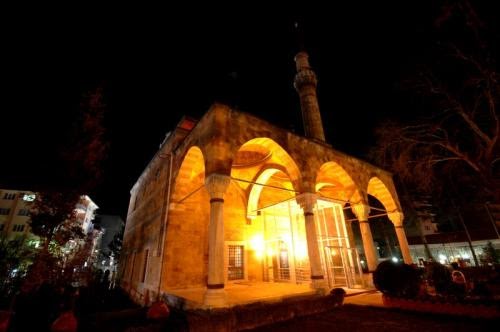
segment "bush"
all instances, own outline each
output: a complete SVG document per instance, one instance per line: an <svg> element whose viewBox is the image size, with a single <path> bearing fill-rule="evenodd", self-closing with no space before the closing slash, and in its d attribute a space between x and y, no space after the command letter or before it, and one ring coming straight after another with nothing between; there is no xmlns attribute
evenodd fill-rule
<svg viewBox="0 0 500 332"><path fill-rule="evenodd" d="M426 279L434 286L437 293L442 294L447 294L451 288L452 284L451 276L450 272L447 267L437 262L429 262L426 267Z"/></svg>
<svg viewBox="0 0 500 332"><path fill-rule="evenodd" d="M388 295L398 297L415 298L418 294L420 288L421 278L421 273L415 268L409 265L400 263L395 263L391 261L384 261L379 264L373 275L374 286L383 293Z"/></svg>

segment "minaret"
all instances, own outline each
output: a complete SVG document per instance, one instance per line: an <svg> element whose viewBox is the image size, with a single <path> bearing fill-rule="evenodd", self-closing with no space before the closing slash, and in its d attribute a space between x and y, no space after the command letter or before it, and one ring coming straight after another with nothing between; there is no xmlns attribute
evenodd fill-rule
<svg viewBox="0 0 500 332"><path fill-rule="evenodd" d="M311 138L317 141L325 142L325 138L322 123L316 91L317 83L317 79L315 73L310 67L308 59L308 54L304 51L300 51L295 57L297 73L294 80L294 86L299 95L300 99L303 121L305 133L306 137Z"/></svg>

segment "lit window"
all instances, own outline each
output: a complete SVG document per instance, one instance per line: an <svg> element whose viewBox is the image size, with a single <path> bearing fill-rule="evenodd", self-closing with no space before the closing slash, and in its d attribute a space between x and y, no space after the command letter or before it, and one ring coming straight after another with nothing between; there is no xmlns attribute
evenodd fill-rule
<svg viewBox="0 0 500 332"><path fill-rule="evenodd" d="M23 200L26 201L30 202L34 201L36 197L35 194L24 194L23 196Z"/></svg>

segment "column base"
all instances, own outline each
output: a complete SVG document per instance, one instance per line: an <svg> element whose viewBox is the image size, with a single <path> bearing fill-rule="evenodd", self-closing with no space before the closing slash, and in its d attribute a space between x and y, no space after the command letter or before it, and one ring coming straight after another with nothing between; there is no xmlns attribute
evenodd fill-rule
<svg viewBox="0 0 500 332"><path fill-rule="evenodd" d="M375 287L373 281L373 272L368 272L370 273L363 273L362 275L364 286L364 287L368 289L375 289Z"/></svg>
<svg viewBox="0 0 500 332"><path fill-rule="evenodd" d="M326 280L322 279L313 279L310 285L311 288L315 290L320 295L325 295L329 292L329 288L327 283Z"/></svg>
<svg viewBox="0 0 500 332"><path fill-rule="evenodd" d="M225 307L227 303L226 298L226 293L224 288L220 288L222 289L207 289L204 295L203 303L205 306L214 307Z"/></svg>

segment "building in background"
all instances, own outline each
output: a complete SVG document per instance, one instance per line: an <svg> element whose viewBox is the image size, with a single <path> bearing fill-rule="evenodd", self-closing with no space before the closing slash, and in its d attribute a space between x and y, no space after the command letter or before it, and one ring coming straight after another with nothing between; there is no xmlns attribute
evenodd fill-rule
<svg viewBox="0 0 500 332"><path fill-rule="evenodd" d="M470 203L463 206L456 210L447 218L449 222L445 225L436 224L433 219L422 219L420 223L421 228L420 230L421 234L411 230L408 231L408 240L411 254L414 261L422 264L427 258L425 252L424 238L433 259L443 264L449 264L453 262L458 262L465 265L476 265L473 255L476 255L477 263L481 265L489 263L485 260L485 249L491 242L492 250L496 250L500 256L500 237L497 226L499 221L497 211L497 205L481 204Z"/></svg>
<svg viewBox="0 0 500 332"><path fill-rule="evenodd" d="M121 242L123 235L124 227L125 223L121 217L117 215L97 215L94 221L94 228L100 230L101 234L102 234L96 248L98 254L95 266L104 272L109 269L110 273L110 277L111 285L113 285L116 276L118 260L118 255L117 251L119 251L121 247Z"/></svg>
<svg viewBox="0 0 500 332"><path fill-rule="evenodd" d="M37 195L36 192L6 189L0 189L0 234L10 241L18 236L24 236L31 239L36 243L38 238L30 232L30 228L29 224L30 218L30 211ZM93 220L98 207L87 195L83 195L75 207L76 220L81 226L84 234L88 234L93 231Z"/></svg>
<svg viewBox="0 0 500 332"><path fill-rule="evenodd" d="M93 221L95 217L95 213L98 208L98 206L91 200L89 196L83 195L80 199L75 208L76 215L76 219L81 225L84 234L90 233L93 229Z"/></svg>
<svg viewBox="0 0 500 332"><path fill-rule="evenodd" d="M35 193L27 191L0 189L0 233L2 238L6 238L7 240L11 240L19 236L32 237L36 241L34 236L30 232L30 228L28 222L30 219L30 209L36 197Z"/></svg>

